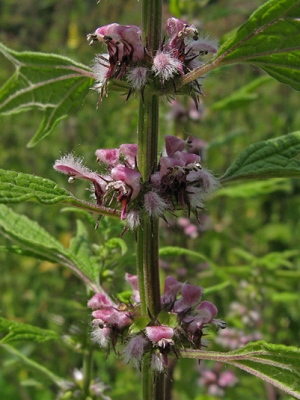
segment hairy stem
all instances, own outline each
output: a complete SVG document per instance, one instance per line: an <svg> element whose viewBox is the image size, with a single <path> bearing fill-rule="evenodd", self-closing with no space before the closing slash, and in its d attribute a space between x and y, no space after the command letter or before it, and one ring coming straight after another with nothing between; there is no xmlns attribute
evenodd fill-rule
<svg viewBox="0 0 300 400"><path fill-rule="evenodd" d="M137 269L141 299L141 309L144 314L149 314L154 320L160 311L160 291L158 257L158 240L159 230L158 221L151 218L144 213L141 222L137 237ZM147 182L150 176L157 164L158 142L158 132L159 100L158 96L145 90L143 99L140 99L139 111L138 134L138 166L142 176L142 181ZM153 55L158 48L161 40L161 24L162 4L162 0L142 0L142 25L144 41L148 48L149 54ZM143 360L142 369L143 400L161 400L163 391L161 389L162 376L156 377L150 367L151 359L151 354L146 354Z"/></svg>

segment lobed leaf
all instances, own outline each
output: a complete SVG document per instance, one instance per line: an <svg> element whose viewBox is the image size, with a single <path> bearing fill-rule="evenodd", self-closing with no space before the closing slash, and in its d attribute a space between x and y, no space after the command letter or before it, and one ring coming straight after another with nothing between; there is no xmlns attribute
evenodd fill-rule
<svg viewBox="0 0 300 400"><path fill-rule="evenodd" d="M263 341L249 343L244 347L240 349L226 353L198 350L179 350L179 353L182 357L189 358L218 361L226 363L241 369L271 384L300 400L300 353L299 349L295 347L273 344L269 344Z"/></svg>
<svg viewBox="0 0 300 400"><path fill-rule="evenodd" d="M281 137L260 142L251 145L243 151L222 177L220 179L222 183L244 179L261 179L274 177L278 178L285 177L300 177L300 162L295 158L300 152L300 131L281 136Z"/></svg>
<svg viewBox="0 0 300 400"><path fill-rule="evenodd" d="M0 115L7 115L35 109L43 111L44 117L37 132L28 144L29 148L34 146L51 133L57 124L69 114L73 112L81 105L83 100L93 83L93 77L89 68L70 59L59 55L39 53L35 52L16 52L6 47L0 43L0 51L7 59L13 63L16 69L14 74L0 89Z"/></svg>

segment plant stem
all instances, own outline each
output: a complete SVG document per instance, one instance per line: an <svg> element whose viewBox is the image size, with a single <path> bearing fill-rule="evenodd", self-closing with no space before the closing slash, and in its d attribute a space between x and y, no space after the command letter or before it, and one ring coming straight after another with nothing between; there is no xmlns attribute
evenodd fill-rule
<svg viewBox="0 0 300 400"><path fill-rule="evenodd" d="M82 399L84 400L89 397L89 392L92 374L93 356L93 352L92 350L88 350L84 355L83 362L83 382L82 395Z"/></svg>
<svg viewBox="0 0 300 400"><path fill-rule="evenodd" d="M160 291L159 276L158 253L158 243L159 227L158 220L150 217L144 212L141 219L141 225L138 231L137 240L137 269L141 299L141 309L142 313L147 314L147 312L154 321L160 310ZM159 101L158 97L145 88L144 96L140 99L139 110L138 133L138 168L141 173L143 182L147 182L150 176L157 164L158 144L158 131ZM144 42L147 46L149 54L153 55L158 48L161 40L161 24L162 4L162 0L142 0L142 26ZM143 359L142 370L143 400L161 400L164 392L161 388L160 384L163 380L163 376L155 376L150 367L151 359L151 354L146 354Z"/></svg>

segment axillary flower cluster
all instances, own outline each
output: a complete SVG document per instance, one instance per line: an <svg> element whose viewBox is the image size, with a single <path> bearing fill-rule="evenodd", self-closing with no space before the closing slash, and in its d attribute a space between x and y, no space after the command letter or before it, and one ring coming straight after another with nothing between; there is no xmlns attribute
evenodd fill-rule
<svg viewBox="0 0 300 400"><path fill-rule="evenodd" d="M193 212L198 216L198 210L203 208L205 199L213 192L218 185L217 179L207 170L201 166L198 145L200 139L189 137L186 141L173 136L165 136L165 150L159 161L158 165L146 182L142 182L140 173L137 166L137 160L138 148L136 144L122 144L120 148L106 149L100 149L95 152L98 161L102 168L103 173L92 171L83 165L83 160L71 154L64 156L56 161L54 165L55 169L69 176L69 183L77 179L83 179L91 182L92 190L98 206L110 207L113 211L121 207L121 219L126 221L126 228L134 230L139 226L143 212L154 218L159 217L165 218L166 211L173 212L177 209L188 209L188 213Z"/></svg>
<svg viewBox="0 0 300 400"><path fill-rule="evenodd" d="M161 306L162 310L156 319L147 318L141 319L139 315L139 304L140 300L137 276L126 274L125 279L133 288L132 303L124 309L123 305L114 303L107 294L97 293L88 301L88 307L93 309L92 334L92 340L105 348L115 347L119 341L123 346L123 356L126 363L130 362L139 367L145 353L149 353L151 367L155 370L161 372L166 370L168 366L168 355L172 352L176 357L178 349L190 347L199 350L204 344L202 339L205 329L210 325L214 325L218 328L224 329L227 323L215 317L218 311L214 304L206 300L200 301L203 291L201 287L185 283L181 283L171 276L166 278L163 293L161 297Z"/></svg>
<svg viewBox="0 0 300 400"><path fill-rule="evenodd" d="M134 91L143 91L147 84L159 89L165 90L166 82L173 81L172 89L175 87L175 79L188 73L200 66L203 62L198 58L208 53L216 53L218 49L217 42L205 36L200 36L198 31L194 25L186 23L179 19L171 17L166 21L166 34L169 39L162 42L159 49L153 55L143 43L141 29L133 25L124 26L114 23L100 27L86 37L91 45L97 41L106 44L108 53L97 55L92 68L96 82L94 88L100 92L100 99L107 94L108 82L113 79L125 81L129 87L129 95ZM194 80L190 86L190 93L197 104L197 95L201 93L201 85L199 80Z"/></svg>

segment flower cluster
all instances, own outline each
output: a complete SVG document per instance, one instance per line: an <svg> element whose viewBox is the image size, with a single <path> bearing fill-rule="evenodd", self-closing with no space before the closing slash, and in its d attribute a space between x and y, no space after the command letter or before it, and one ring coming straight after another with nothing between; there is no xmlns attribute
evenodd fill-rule
<svg viewBox="0 0 300 400"><path fill-rule="evenodd" d="M157 168L145 183L141 183L141 175L137 167L137 155L138 149L136 144L122 144L119 149L100 149L95 152L98 161L105 173L98 173L90 170L83 165L83 161L71 155L64 156L55 162L54 168L59 171L68 175L70 183L77 178L92 181L92 190L96 199L97 205L110 207L113 212L119 207L121 208L121 219L126 221L128 228L133 230L139 226L142 213L146 213L151 217L164 217L167 211L174 211L179 208L187 208L189 212L193 211L198 218L197 211L204 207L204 201L214 190L218 186L218 182L210 172L202 167L200 163L200 156L196 154L198 150L197 144L201 140L191 137L185 140L170 136L165 137L165 154L161 156Z"/></svg>
<svg viewBox="0 0 300 400"><path fill-rule="evenodd" d="M210 323L221 329L226 327L225 322L215 318L218 311L215 305L208 301L201 301L203 289L197 286L185 283L181 283L171 276L167 277L165 281L164 291L161 297L161 311L156 320L150 319L146 320L144 328L137 331L136 326L130 335L125 336L129 326L133 324L138 315L139 301L139 295L137 277L126 273L126 279L133 289L133 303L125 309L119 305L114 304L106 294L97 293L88 301L88 306L94 310L92 314L94 319L92 323L93 329L91 338L102 347L115 346L119 337L125 345L123 352L125 362L132 362L136 367L140 365L143 355L147 352L151 352L151 366L154 370L163 371L168 367L168 353L173 352L176 356L176 349L183 346L199 349L203 346L203 331Z"/></svg>
<svg viewBox="0 0 300 400"><path fill-rule="evenodd" d="M107 84L110 79L125 79L130 87L130 93L135 90L140 90L142 91L147 82L153 82L158 78L162 88L165 89L165 83L178 77L183 76L201 65L202 62L197 57L210 53L216 53L218 48L216 41L211 40L207 37L200 37L198 31L194 25L186 23L176 18L168 18L166 25L166 33L169 39L163 41L155 54L151 54L148 48L144 46L142 39L142 33L139 27L132 25L124 26L114 23L97 28L95 32L87 35L88 42L92 44L97 41L104 43L107 47L108 54L102 54L97 56L93 66L93 70L96 82L95 89L99 90L101 98L107 92ZM193 96L196 100L196 95L201 93L200 85L198 81L194 81L192 87L194 94Z"/></svg>

